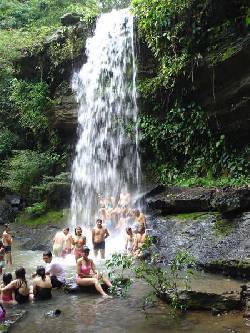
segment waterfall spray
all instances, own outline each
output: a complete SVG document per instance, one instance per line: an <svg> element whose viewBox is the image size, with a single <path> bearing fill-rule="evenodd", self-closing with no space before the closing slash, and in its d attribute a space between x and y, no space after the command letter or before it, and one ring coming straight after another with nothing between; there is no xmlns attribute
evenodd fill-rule
<svg viewBox="0 0 250 333"><path fill-rule="evenodd" d="M82 225L88 227L92 227L98 214L98 198L111 196L117 200L121 191L126 190L136 189L139 181L138 134L137 126L136 77L136 68L133 33L133 18L128 9L118 10L101 15L97 22L94 36L88 39L86 46L87 61L78 72L73 75L72 85L79 106L78 113L78 140L72 170L71 226Z"/></svg>

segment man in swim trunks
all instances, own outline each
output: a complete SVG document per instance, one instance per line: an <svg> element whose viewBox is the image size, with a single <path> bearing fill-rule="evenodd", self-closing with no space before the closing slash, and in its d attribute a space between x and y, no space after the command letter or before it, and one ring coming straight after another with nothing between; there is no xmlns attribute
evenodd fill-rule
<svg viewBox="0 0 250 333"><path fill-rule="evenodd" d="M65 238L65 235L63 231L58 231L54 237L53 242L53 247L52 251L54 255L58 257L62 256L63 246Z"/></svg>
<svg viewBox="0 0 250 333"><path fill-rule="evenodd" d="M99 251L100 251L101 257L103 260L105 257L105 240L109 235L107 228L102 226L102 221L101 219L97 219L96 223L96 227L93 229L92 230L92 240L94 252L95 257L97 257Z"/></svg>
<svg viewBox="0 0 250 333"><path fill-rule="evenodd" d="M12 255L11 253L12 237L10 228L8 224L5 224L4 227L4 231L2 237L2 241L4 246L5 252L5 261L7 265L11 266L12 264Z"/></svg>

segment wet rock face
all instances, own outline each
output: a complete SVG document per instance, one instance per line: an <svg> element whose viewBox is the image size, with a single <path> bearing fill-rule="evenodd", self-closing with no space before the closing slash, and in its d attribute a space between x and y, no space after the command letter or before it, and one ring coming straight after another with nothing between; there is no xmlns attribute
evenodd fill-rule
<svg viewBox="0 0 250 333"><path fill-rule="evenodd" d="M241 298L240 292L232 292L219 294L193 291L179 291L178 296L178 300L186 309L193 310L210 310L214 314L218 314L229 311L234 310L238 310L242 309L243 305ZM170 297L167 293L160 296L164 301L170 302Z"/></svg>
<svg viewBox="0 0 250 333"><path fill-rule="evenodd" d="M213 261L206 264L202 266L206 271L214 273L221 273L228 276L235 278L239 278L248 279L250 278L250 263L246 260L216 260L218 261Z"/></svg>
<svg viewBox="0 0 250 333"><path fill-rule="evenodd" d="M232 216L243 211L250 210L250 190L248 187L236 189L231 188L225 189L206 188L196 187L189 188L183 187L168 187L160 186L162 187L157 187L147 194L146 194L142 200L146 205L150 211L155 210L159 210L162 214L183 213L207 211L218 211L225 215Z"/></svg>
<svg viewBox="0 0 250 333"><path fill-rule="evenodd" d="M61 22L62 25L64 26L68 26L73 25L79 22L80 22L80 18L81 18L79 14L75 13L67 13L60 18Z"/></svg>
<svg viewBox="0 0 250 333"><path fill-rule="evenodd" d="M13 209L13 208L10 203L9 203L5 200L1 200L0 203L0 224L4 224L14 222L14 221L16 214L15 209Z"/></svg>
<svg viewBox="0 0 250 333"><path fill-rule="evenodd" d="M173 259L176 253L180 249L184 249L194 256L198 264L206 265L210 262L217 260L243 260L249 255L248 250L248 240L250 236L250 212L245 212L240 217L228 220L221 221L216 214L210 213L204 215L182 219L180 216L172 217L155 216L147 220L149 227L153 229L159 240L157 248L166 263Z"/></svg>

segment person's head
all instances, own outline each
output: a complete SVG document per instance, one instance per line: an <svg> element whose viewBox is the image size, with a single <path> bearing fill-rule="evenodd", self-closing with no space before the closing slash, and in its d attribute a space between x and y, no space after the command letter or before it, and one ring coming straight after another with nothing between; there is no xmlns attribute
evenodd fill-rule
<svg viewBox="0 0 250 333"><path fill-rule="evenodd" d="M80 226L77 226L75 229L75 235L77 236L81 236L82 234L82 230Z"/></svg>
<svg viewBox="0 0 250 333"><path fill-rule="evenodd" d="M44 252L43 255L43 261L46 263L50 263L52 260L52 255L51 251L46 251L48 252Z"/></svg>
<svg viewBox="0 0 250 333"><path fill-rule="evenodd" d="M20 279L25 281L25 276L26 272L24 268L22 267L19 268L15 270L16 279Z"/></svg>
<svg viewBox="0 0 250 333"><path fill-rule="evenodd" d="M4 273L3 276L3 282L5 286L9 284L12 280L12 274L10 273Z"/></svg>
<svg viewBox="0 0 250 333"><path fill-rule="evenodd" d="M88 246L83 246L82 251L82 256L86 258L86 256L87 258L90 252L90 248L89 250Z"/></svg>
<svg viewBox="0 0 250 333"><path fill-rule="evenodd" d="M145 233L145 229L143 225L139 224L138 224L136 228L136 233L143 234Z"/></svg>
<svg viewBox="0 0 250 333"><path fill-rule="evenodd" d="M7 232L10 232L10 225L9 224L5 224L4 226L4 230Z"/></svg>
<svg viewBox="0 0 250 333"><path fill-rule="evenodd" d="M101 219L97 219L96 222L96 224L98 228L102 228L102 220Z"/></svg>
<svg viewBox="0 0 250 333"><path fill-rule="evenodd" d="M43 281L44 279L45 281L46 276L45 272L45 268L42 266L37 266L36 273L36 275L41 277Z"/></svg>
<svg viewBox="0 0 250 333"><path fill-rule="evenodd" d="M131 227L127 227L126 229L126 233L129 235L132 235L133 234L132 229Z"/></svg>
<svg viewBox="0 0 250 333"><path fill-rule="evenodd" d="M68 227L63 229L63 233L66 235L68 235L69 231L69 228Z"/></svg>
<svg viewBox="0 0 250 333"><path fill-rule="evenodd" d="M140 215L140 211L137 209L134 210L134 215L137 217L141 216Z"/></svg>

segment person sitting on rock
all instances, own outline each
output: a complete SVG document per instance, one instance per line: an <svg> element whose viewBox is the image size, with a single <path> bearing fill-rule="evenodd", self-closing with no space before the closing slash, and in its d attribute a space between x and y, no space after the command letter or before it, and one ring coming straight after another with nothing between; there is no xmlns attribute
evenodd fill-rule
<svg viewBox="0 0 250 333"><path fill-rule="evenodd" d="M100 278L108 287L112 287L111 283L107 278L102 275L98 274L98 273L95 267L93 260L88 257L90 250L87 246L84 246L82 250L82 257L77 260L77 276L76 281L77 285L82 286L89 286L94 285L97 291L104 297L109 297L104 291L100 283Z"/></svg>

